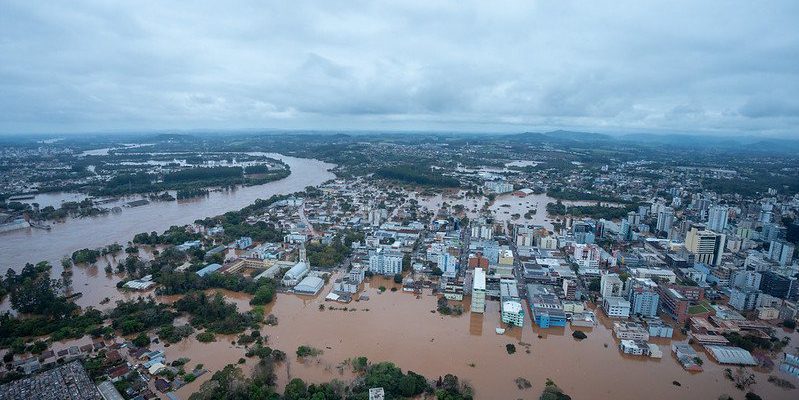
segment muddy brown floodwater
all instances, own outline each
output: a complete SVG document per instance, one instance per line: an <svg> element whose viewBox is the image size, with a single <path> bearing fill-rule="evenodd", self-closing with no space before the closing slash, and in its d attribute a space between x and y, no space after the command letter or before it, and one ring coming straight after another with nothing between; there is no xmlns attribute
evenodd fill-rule
<svg viewBox="0 0 799 400"><path fill-rule="evenodd" d="M702 352L705 372L691 373L683 370L671 353L670 344L685 341L684 337L675 340L661 339L656 340L664 354L661 360L621 355L610 330L611 320L603 319L598 327L592 329L582 328L589 337L579 342L572 338L570 328L537 329L533 327L527 314L524 328L513 328L504 335L496 335L494 328L501 326L498 301L488 301L485 315L468 313L468 296L464 303L467 312L457 317L435 314L436 298L428 290L419 297L402 291L378 293L378 286L394 287L393 281L374 278L364 286L370 300L345 305L323 301L329 286L317 297L280 294L265 312L278 316L280 325L261 329L269 337L268 346L286 351L289 360L277 369L280 392L291 378L298 377L310 382L325 382L333 379L350 380L354 377L348 367L338 368L343 361L356 356L367 356L371 362L392 361L404 370L411 370L433 379L451 372L472 385L478 399L537 399L547 378L551 378L574 399L716 399L724 393L741 399L744 395L722 376L725 367L714 363ZM246 349L230 344L235 337L218 337L217 343L203 344L191 338L165 349L168 359L191 357L190 365L202 363L212 372L177 391L181 398L186 398L216 371L242 357ZM797 390L787 391L767 382L768 373L756 372L757 384L749 389L769 400L796 398ZM321 356L301 362L293 355L299 345L309 345L325 351ZM223 292L243 310L249 308L246 295ZM531 389L519 391L514 381L517 377L527 378L533 385ZM319 310L320 304L357 311ZM516 344L517 353L507 354L505 344ZM794 379L776 370L770 373L786 379ZM246 373L255 360L248 360L244 367ZM677 380L682 386L672 385Z"/></svg>

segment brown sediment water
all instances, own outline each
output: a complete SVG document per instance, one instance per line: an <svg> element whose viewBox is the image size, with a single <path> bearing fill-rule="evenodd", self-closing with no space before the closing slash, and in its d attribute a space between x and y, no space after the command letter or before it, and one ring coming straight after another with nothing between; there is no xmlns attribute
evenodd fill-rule
<svg viewBox="0 0 799 400"><path fill-rule="evenodd" d="M358 356L367 356L371 362L392 361L404 370L411 370L433 379L451 372L473 386L478 399L537 399L548 377L575 399L717 399L720 394L729 394L736 398L744 397L723 375L724 367L712 361L702 352L705 372L691 373L683 370L671 353L670 344L685 341L684 337L651 340L660 346L663 356L661 360L620 354L611 332L612 321L602 317L596 328L579 328L587 333L588 338L579 342L572 338L570 328L538 329L532 325L528 314L523 328L511 328L503 335L497 335L494 330L501 325L498 302L488 300L485 315L468 312L468 296L463 305L467 310L462 316L444 316L434 312L437 298L427 290L420 296L400 291L391 292L390 287L399 287L390 280L373 278L364 288L371 300L341 304L323 301L325 292L315 297L281 294L265 310L278 316L279 325L263 327L262 334L268 335L268 345L286 352L289 360L277 369L279 391L292 378L298 377L310 382L325 382L334 379L349 380L354 377L349 367L339 368L343 361ZM204 344L191 339L165 349L169 360L184 356L192 359L191 365L202 362L211 372L177 392L185 399L217 370L243 357L245 349L230 343L235 337L220 337L216 343ZM769 400L796 398L797 391L785 391L766 381L771 373L786 379L796 379L776 370L769 373L755 372L757 384L748 389ZM325 352L319 357L298 361L294 353L299 345L310 345ZM534 385L530 390L519 390L514 382L519 376L527 379ZM511 355L506 353L505 344L515 344L517 351ZM246 296L237 295L236 304L246 303ZM319 311L319 304L340 309ZM256 360L248 360L244 367L246 372ZM390 289L381 294L377 289L381 285Z"/></svg>
<svg viewBox="0 0 799 400"><path fill-rule="evenodd" d="M488 207L494 220L508 223L538 225L553 230L552 220L546 213L546 204L559 201L545 194L533 194L525 196L518 196L511 194L503 194L496 197ZM455 204L460 204L464 206L464 214L470 218L475 218L481 216L481 210L488 199L482 196L473 198L455 199L438 194L434 196L416 196L420 206L435 212L439 210L445 202L451 206ZM566 200L561 202L568 206L578 206L597 205L597 201L572 201ZM603 206L620 207L624 205L616 203L600 202ZM537 211L526 219L527 213L533 210ZM514 219L514 215L519 216Z"/></svg>

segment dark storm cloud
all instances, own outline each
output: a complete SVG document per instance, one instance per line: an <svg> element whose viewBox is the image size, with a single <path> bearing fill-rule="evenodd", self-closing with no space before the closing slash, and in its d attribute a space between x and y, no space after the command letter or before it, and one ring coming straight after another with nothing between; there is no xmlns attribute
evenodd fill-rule
<svg viewBox="0 0 799 400"><path fill-rule="evenodd" d="M750 2L746 1L580 2L559 1L463 2L201 2L51 2L1 1L0 10L0 132L220 128L281 128L432 129L510 131L558 128L615 132L692 132L794 135L799 116L799 3L794 1Z"/></svg>

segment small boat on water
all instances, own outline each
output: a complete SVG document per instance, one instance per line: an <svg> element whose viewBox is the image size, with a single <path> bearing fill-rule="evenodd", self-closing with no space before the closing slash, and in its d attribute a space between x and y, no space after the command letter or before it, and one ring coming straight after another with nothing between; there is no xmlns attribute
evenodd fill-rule
<svg viewBox="0 0 799 400"><path fill-rule="evenodd" d="M496 327L495 330L496 334L501 335L503 335L504 334L506 330L504 328Z"/></svg>

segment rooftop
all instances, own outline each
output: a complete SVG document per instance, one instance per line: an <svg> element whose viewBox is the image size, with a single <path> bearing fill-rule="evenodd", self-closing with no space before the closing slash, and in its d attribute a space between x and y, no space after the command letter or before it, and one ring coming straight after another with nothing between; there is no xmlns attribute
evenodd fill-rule
<svg viewBox="0 0 799 400"><path fill-rule="evenodd" d="M725 364L748 365L756 365L758 364L750 352L741 348L728 346L718 346L710 345L705 348L710 351L713 357L720 363Z"/></svg>

